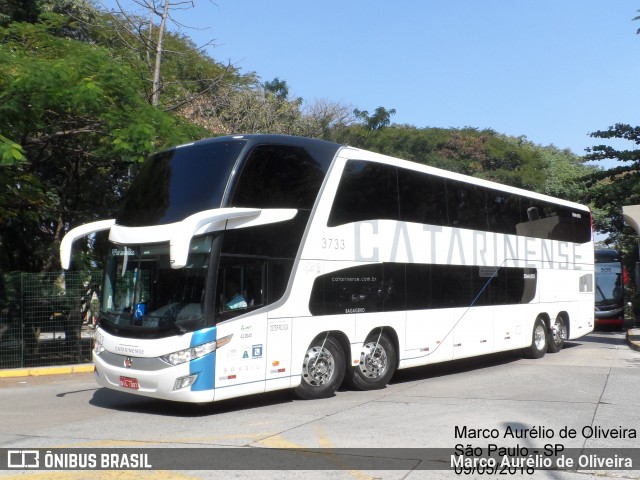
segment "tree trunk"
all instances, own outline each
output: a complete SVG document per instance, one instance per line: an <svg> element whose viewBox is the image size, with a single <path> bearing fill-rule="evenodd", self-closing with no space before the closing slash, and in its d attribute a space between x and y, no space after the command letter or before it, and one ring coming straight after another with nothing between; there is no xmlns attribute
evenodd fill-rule
<svg viewBox="0 0 640 480"><path fill-rule="evenodd" d="M159 103L159 97L161 86L160 76L163 47L163 38L170 7L170 0L165 0L164 8L159 28L156 46L155 65L153 75L152 105L157 107Z"/></svg>

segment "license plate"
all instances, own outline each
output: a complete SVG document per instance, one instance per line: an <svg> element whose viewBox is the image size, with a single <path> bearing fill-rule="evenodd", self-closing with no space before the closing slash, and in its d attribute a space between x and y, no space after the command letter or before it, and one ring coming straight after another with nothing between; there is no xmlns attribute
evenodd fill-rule
<svg viewBox="0 0 640 480"><path fill-rule="evenodd" d="M135 389L139 389L139 386L138 379L130 377L120 376L120 386L126 388Z"/></svg>

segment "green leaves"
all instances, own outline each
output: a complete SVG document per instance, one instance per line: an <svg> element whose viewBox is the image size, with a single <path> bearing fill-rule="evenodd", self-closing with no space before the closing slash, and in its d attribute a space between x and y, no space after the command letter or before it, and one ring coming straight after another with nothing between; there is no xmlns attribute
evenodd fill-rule
<svg viewBox="0 0 640 480"><path fill-rule="evenodd" d="M114 61L112 51L89 43L51 35L45 25L22 23L0 29L0 134L0 180L6 187L0 193L0 220L3 226L0 235L0 269L39 270L57 268L57 244L67 229L80 223L114 216L129 180L131 163L141 162L151 152L169 145L192 140L194 132L170 115L152 107L146 101L144 83L136 71L126 64Z"/></svg>
<svg viewBox="0 0 640 480"><path fill-rule="evenodd" d="M625 141L632 142L631 148L626 149L615 147L610 144L602 144L591 147L588 154L584 157L585 161L601 161L618 162L618 164L605 169L600 169L589 175L589 197L597 211L602 213L596 217L596 228L600 231L610 233L610 241L624 244L631 243L627 238L626 228L621 214L622 206L640 203L640 151L637 147L640 143L640 127L619 123L604 130L591 133L592 137L608 140L617 146L624 145Z"/></svg>
<svg viewBox="0 0 640 480"><path fill-rule="evenodd" d="M18 144L10 140L2 135L0 135L0 166L5 166L12 165L18 162L22 162L26 160L23 148Z"/></svg>

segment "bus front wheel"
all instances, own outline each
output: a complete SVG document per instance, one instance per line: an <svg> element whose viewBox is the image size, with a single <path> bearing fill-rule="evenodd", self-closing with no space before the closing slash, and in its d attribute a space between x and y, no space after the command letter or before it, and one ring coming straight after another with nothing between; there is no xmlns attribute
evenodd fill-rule
<svg viewBox="0 0 640 480"><path fill-rule="evenodd" d="M334 395L335 391L339 388L344 378L345 366L345 357L342 349L335 339L330 336L325 337L321 337L310 345L304 357L302 372L302 379L300 384L295 390L296 395L303 399L313 399L326 398Z"/></svg>
<svg viewBox="0 0 640 480"><path fill-rule="evenodd" d="M541 318L537 318L534 324L532 334L532 340L531 345L524 350L524 356L528 358L538 359L543 357L547 350L547 329L545 323Z"/></svg>
<svg viewBox="0 0 640 480"><path fill-rule="evenodd" d="M360 354L359 364L349 370L347 380L350 385L360 390L371 390L384 388L388 383L395 371L397 366L397 354L393 343L389 337L383 333L372 335L366 339Z"/></svg>
<svg viewBox="0 0 640 480"><path fill-rule="evenodd" d="M565 341L568 335L567 328L565 320L562 316L558 315L555 320L555 321L551 326L548 338L548 344L547 351L551 353L556 353L562 349Z"/></svg>

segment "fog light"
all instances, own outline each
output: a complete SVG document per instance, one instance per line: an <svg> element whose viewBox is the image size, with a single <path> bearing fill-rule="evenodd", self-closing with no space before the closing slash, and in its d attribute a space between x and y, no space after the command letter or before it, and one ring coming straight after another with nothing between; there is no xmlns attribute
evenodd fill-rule
<svg viewBox="0 0 640 480"><path fill-rule="evenodd" d="M177 390L183 389L189 387L194 384L197 378L197 374L193 374L195 375L183 376L185 377L179 377L176 381L174 387L174 391Z"/></svg>

